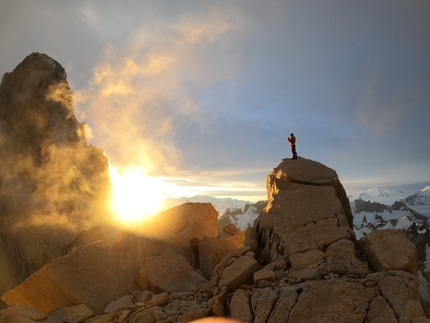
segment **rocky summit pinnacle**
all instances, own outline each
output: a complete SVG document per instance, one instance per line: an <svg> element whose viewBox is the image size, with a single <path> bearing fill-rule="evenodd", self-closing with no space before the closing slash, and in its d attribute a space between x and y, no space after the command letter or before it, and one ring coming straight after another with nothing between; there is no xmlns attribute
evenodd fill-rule
<svg viewBox="0 0 430 323"><path fill-rule="evenodd" d="M258 227L260 231L268 230L276 234L282 241L285 250L289 250L287 256L298 247L297 251L308 247L314 243L322 243L322 245L314 245L315 248L323 249L328 244L341 238L349 238L353 235L352 226L352 216L346 194L335 171L317 162L302 158L295 160L286 159L267 176L268 205L265 212L259 217ZM301 231L296 238L301 237L303 241L295 246L290 243L297 231ZM272 244L272 250L264 257L278 258L276 249ZM307 227L308 222L315 224ZM312 238L318 236L318 240Z"/></svg>
<svg viewBox="0 0 430 323"><path fill-rule="evenodd" d="M279 165L268 175L266 183L267 187L269 204L274 199L277 193L287 183L291 183L304 185L309 189L313 188L318 190L318 187L332 187L334 190L333 194L335 195L340 202L345 216L349 227L352 229L353 225L351 209L346 193L337 175L336 171L318 162L299 157L297 160L283 159Z"/></svg>
<svg viewBox="0 0 430 323"><path fill-rule="evenodd" d="M4 74L0 88L0 120L2 127L3 136L7 136L9 144L2 148L8 149L10 153L32 154L38 162L42 162L49 157L49 145L64 145L68 146L75 144L86 145L85 126L77 121L73 108L73 94L68 84L64 68L57 62L45 54L33 53L25 58L12 72Z"/></svg>

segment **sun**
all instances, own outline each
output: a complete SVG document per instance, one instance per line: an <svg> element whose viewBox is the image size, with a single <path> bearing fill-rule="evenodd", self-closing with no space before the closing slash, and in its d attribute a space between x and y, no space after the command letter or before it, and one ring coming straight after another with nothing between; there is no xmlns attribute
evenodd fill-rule
<svg viewBox="0 0 430 323"><path fill-rule="evenodd" d="M116 221L124 225L132 225L147 219L159 212L163 198L161 191L162 182L156 178L144 176L140 169L135 169L129 170L121 174L114 166L109 165L112 187L111 207L116 217Z"/></svg>

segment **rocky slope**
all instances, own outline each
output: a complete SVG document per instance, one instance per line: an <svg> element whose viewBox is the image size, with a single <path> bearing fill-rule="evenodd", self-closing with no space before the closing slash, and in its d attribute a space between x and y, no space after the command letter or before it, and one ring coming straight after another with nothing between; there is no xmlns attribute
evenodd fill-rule
<svg viewBox="0 0 430 323"><path fill-rule="evenodd" d="M27 57L10 73L4 74L0 87L0 191L0 271L4 279L0 279L0 292L4 292L15 286L48 263L62 255L63 248L70 244L81 230L90 228L97 219L102 220L108 215L105 207L110 185L108 173L108 162L101 149L86 144L85 124L78 123L73 110L73 95L68 85L64 68L56 61L44 54L34 53Z"/></svg>
<svg viewBox="0 0 430 323"><path fill-rule="evenodd" d="M70 253L45 266L16 288L3 295L3 299L11 306L0 312L0 318L5 322L76 322L97 323L120 322L188 322L202 317L215 316L231 317L246 322L430 322L425 316L418 293L416 249L401 230L387 230L375 231L356 242L351 222L351 211L345 203L346 196L335 171L317 162L300 158L296 160L285 160L267 176L268 199L269 204L242 238L240 233L227 239L217 238L217 213L210 204L189 203L172 209L154 218L155 227L148 223L144 226L147 231L138 236L116 232L107 232L101 241L75 247ZM216 259L207 255L218 255Z"/></svg>

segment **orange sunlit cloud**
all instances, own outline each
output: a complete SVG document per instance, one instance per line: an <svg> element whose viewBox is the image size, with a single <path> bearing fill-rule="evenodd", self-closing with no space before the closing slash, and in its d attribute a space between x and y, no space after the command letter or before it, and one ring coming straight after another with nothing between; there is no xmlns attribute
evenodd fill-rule
<svg viewBox="0 0 430 323"><path fill-rule="evenodd" d="M119 48L112 44L107 47L104 56L94 69L93 78L88 89L78 93L79 103L78 109L87 120L95 120L95 124L90 125L96 145L103 148L107 153L112 163L120 169L138 167L144 168L147 173L173 172L181 166L181 151L174 145L175 121L178 117L203 122L206 117L182 80L185 77L197 85L207 82L209 73L215 82L219 79L228 79L235 69L229 68L224 71L212 71L210 66L203 66L197 62L196 46L203 46L202 43L222 41L230 32L241 29L238 18L226 17L217 11L208 13L207 19L181 21L170 26L170 34L165 40L155 40L150 37L150 32L144 29L138 29L129 36L129 45Z"/></svg>
<svg viewBox="0 0 430 323"><path fill-rule="evenodd" d="M236 190L231 185L225 184L202 187L198 186L175 187L166 183L162 178L170 178L181 177L184 172L182 163L182 153L175 143L175 123L178 119L204 123L207 116L186 84L190 82L199 86L220 80L230 79L235 70L233 66L224 70L213 70L211 64L202 64L198 48L221 41L231 33L241 29L239 18L226 17L219 12L209 12L206 19L184 20L169 26L170 30L165 40L152 39L149 31L142 28L130 35L128 45L120 48L112 44L107 47L104 56L93 70L93 78L87 90L78 93L78 109L86 119L96 121L90 125L95 145L104 149L109 157L114 194L113 208L120 218L133 221L154 213L159 209L159 199L169 196L188 196L221 189ZM150 201L142 203L142 196L148 196Z"/></svg>

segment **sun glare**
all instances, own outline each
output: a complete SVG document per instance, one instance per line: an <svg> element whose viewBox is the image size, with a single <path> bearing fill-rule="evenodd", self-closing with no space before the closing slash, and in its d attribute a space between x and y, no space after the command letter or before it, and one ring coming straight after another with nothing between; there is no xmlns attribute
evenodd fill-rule
<svg viewBox="0 0 430 323"><path fill-rule="evenodd" d="M136 169L127 171L121 175L114 166L110 165L110 172L113 189L112 196L111 206L117 218L116 220L124 225L133 225L146 219L159 212L159 210L163 197L161 193L161 188L162 182L158 179L144 176L142 170Z"/></svg>

